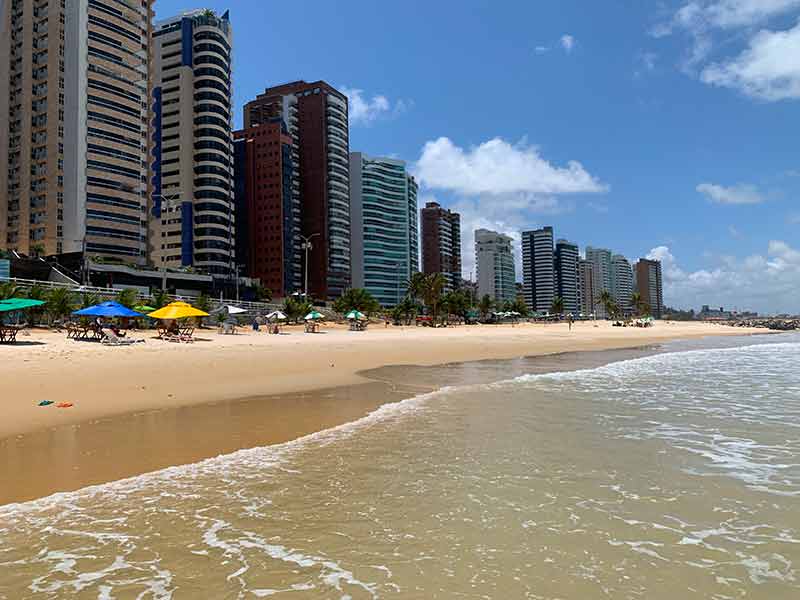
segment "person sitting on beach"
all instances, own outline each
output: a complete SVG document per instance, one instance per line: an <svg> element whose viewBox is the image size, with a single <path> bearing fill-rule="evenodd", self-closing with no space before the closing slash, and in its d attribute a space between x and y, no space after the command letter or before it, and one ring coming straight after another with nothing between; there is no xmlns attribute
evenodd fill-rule
<svg viewBox="0 0 800 600"><path fill-rule="evenodd" d="M172 319L174 320L170 320L166 326L166 333L172 335L180 335L179 326L177 320Z"/></svg>

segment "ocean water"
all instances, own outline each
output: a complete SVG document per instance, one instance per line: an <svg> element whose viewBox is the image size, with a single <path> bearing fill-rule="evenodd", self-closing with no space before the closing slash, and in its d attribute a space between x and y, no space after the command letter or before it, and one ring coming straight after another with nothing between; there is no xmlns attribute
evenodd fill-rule
<svg viewBox="0 0 800 600"><path fill-rule="evenodd" d="M774 343L666 353L573 372L521 376L497 383L457 386L384 406L364 419L279 446L252 449L198 463L0 509L0 598L156 599L209 598L463 598L576 600L595 599L800 599L800 337L780 335Z"/></svg>

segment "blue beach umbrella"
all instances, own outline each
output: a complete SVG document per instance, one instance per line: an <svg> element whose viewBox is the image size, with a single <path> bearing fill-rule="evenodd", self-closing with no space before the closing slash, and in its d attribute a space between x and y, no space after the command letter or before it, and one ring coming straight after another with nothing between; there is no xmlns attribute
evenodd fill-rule
<svg viewBox="0 0 800 600"><path fill-rule="evenodd" d="M96 305L91 307L73 312L74 315L78 316L101 317L113 318L118 317L144 317L144 315L128 308L116 302L108 301Z"/></svg>

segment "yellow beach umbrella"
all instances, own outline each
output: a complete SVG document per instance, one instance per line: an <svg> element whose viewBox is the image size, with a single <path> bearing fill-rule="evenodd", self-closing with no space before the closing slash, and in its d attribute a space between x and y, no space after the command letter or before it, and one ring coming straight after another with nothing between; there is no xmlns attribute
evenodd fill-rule
<svg viewBox="0 0 800 600"><path fill-rule="evenodd" d="M176 301L148 314L149 317L156 319L179 319L191 317L207 317L209 314L192 306L188 303Z"/></svg>

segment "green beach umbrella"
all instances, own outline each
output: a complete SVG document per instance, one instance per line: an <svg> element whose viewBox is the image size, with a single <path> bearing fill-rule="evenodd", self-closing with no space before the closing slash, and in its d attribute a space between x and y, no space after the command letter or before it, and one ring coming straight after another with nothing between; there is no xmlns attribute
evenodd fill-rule
<svg viewBox="0 0 800 600"><path fill-rule="evenodd" d="M319 320L324 319L324 315L316 310L312 310L311 312L306 315L304 319L307 320Z"/></svg>
<svg viewBox="0 0 800 600"><path fill-rule="evenodd" d="M345 318L349 320L365 320L366 316L362 313L356 309L352 310L347 314Z"/></svg>
<svg viewBox="0 0 800 600"><path fill-rule="evenodd" d="M0 312L7 312L27 309L41 306L45 304L44 301L19 298L13 298L1 301L0 302Z"/></svg>
<svg viewBox="0 0 800 600"><path fill-rule="evenodd" d="M133 310L140 313L150 313L155 311L156 309L152 307L145 305L138 305L140 306L135 306Z"/></svg>

